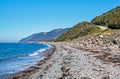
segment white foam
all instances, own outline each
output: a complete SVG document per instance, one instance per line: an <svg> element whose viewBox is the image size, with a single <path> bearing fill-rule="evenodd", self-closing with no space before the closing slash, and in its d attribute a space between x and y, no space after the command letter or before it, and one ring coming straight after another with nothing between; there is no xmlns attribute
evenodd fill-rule
<svg viewBox="0 0 120 79"><path fill-rule="evenodd" d="M48 44L45 45L49 46L45 49L42 49L38 50L31 54L28 55L30 56L35 56L39 54L37 53L43 52L51 48L52 46Z"/></svg>
<svg viewBox="0 0 120 79"><path fill-rule="evenodd" d="M30 56L34 56L38 55L38 52L35 51L34 53L28 55Z"/></svg>
<svg viewBox="0 0 120 79"><path fill-rule="evenodd" d="M46 44L50 49L52 46L48 44Z"/></svg>
<svg viewBox="0 0 120 79"><path fill-rule="evenodd" d="M38 50L31 54L28 55L31 56L35 56L39 54L37 53L43 52L47 49L41 49L39 50Z"/></svg>
<svg viewBox="0 0 120 79"><path fill-rule="evenodd" d="M37 52L42 52L46 50L47 49L39 49L41 50L37 50Z"/></svg>

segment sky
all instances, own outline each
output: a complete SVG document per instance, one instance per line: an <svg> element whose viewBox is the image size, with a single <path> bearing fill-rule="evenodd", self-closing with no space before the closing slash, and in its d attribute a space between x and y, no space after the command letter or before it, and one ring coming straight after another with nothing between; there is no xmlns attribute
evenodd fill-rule
<svg viewBox="0 0 120 79"><path fill-rule="evenodd" d="M0 0L0 42L16 42L22 38L26 37L34 33L45 32L58 28L67 28L72 27L78 23L84 21L90 21L95 17L100 15L118 6L120 6L120 1L118 0Z"/></svg>

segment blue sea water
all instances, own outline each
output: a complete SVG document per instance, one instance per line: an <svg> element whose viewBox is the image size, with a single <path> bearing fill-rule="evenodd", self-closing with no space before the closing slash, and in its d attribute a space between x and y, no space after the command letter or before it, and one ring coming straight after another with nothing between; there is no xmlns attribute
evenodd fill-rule
<svg viewBox="0 0 120 79"><path fill-rule="evenodd" d="M43 59L43 57L41 55L44 53L42 52L50 48L50 46L49 45L39 44L25 44L9 43L0 43L0 75L6 75L4 74L14 73L19 71L24 70L31 66L35 64L36 62L37 61L41 59Z"/></svg>

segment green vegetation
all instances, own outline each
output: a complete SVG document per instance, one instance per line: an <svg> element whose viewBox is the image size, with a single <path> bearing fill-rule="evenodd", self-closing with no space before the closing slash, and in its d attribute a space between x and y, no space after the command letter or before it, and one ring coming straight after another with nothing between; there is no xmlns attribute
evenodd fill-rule
<svg viewBox="0 0 120 79"><path fill-rule="evenodd" d="M114 32L119 33L120 33L120 29L108 29L103 33L116 33Z"/></svg>
<svg viewBox="0 0 120 79"><path fill-rule="evenodd" d="M91 21L93 23L97 25L107 26L108 28L115 29L120 29L120 6L118 7L117 7L111 10L106 13L102 14L102 15L95 18Z"/></svg>
<svg viewBox="0 0 120 79"><path fill-rule="evenodd" d="M87 22L81 22L83 23L79 23L66 32L56 39L55 41L62 41L71 40L79 37L84 36L90 33L93 33L95 26L94 24Z"/></svg>
<svg viewBox="0 0 120 79"><path fill-rule="evenodd" d="M115 31L118 32L116 31L120 32L119 28L120 30L120 6L118 7L117 7L109 11L108 12L101 15L95 18L90 22L92 23L86 22L79 23L70 29L66 32L64 33L56 39L54 40L57 41L65 41L72 40L76 38L84 36L89 34L98 33L104 33L108 34L108 33L113 31L113 28L115 33ZM110 29L103 29L105 30L101 29L104 25L105 26L109 28L112 28Z"/></svg>
<svg viewBox="0 0 120 79"><path fill-rule="evenodd" d="M100 30L102 29L98 27L94 27L89 33L90 34L98 33L102 33L106 30Z"/></svg>

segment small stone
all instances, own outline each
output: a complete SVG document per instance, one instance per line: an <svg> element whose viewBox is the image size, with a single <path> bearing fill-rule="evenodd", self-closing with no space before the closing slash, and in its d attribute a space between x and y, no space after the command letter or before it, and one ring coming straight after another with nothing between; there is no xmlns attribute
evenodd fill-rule
<svg viewBox="0 0 120 79"><path fill-rule="evenodd" d="M114 45L115 44L117 44L119 43L115 40L113 40Z"/></svg>
<svg viewBox="0 0 120 79"><path fill-rule="evenodd" d="M103 41L100 41L98 42L101 47L103 45Z"/></svg>
<svg viewBox="0 0 120 79"><path fill-rule="evenodd" d="M104 36L103 35L99 35L99 38L104 38Z"/></svg>
<svg viewBox="0 0 120 79"><path fill-rule="evenodd" d="M110 79L110 77L108 75L107 77L103 77L102 79Z"/></svg>
<svg viewBox="0 0 120 79"><path fill-rule="evenodd" d="M120 48L120 44L119 47L117 48Z"/></svg>
<svg viewBox="0 0 120 79"><path fill-rule="evenodd" d="M90 79L92 78L85 77L81 77L81 79Z"/></svg>

